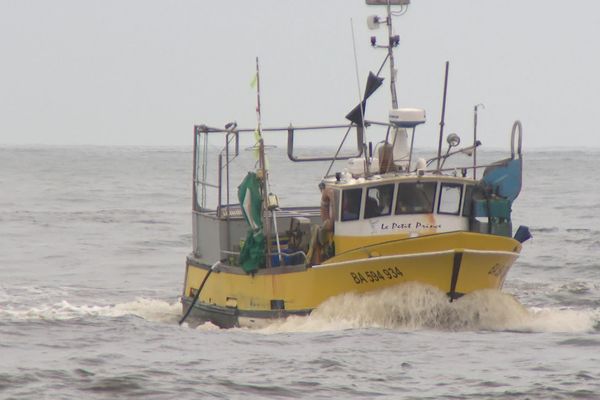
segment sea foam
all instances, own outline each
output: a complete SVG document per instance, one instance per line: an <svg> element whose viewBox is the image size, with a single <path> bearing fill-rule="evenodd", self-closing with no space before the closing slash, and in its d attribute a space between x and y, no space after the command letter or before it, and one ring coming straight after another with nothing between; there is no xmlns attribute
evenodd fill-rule
<svg viewBox="0 0 600 400"><path fill-rule="evenodd" d="M259 331L265 333L288 332L313 332L368 328L380 328L407 331L425 330L454 331L509 331L532 332L584 332L593 331L600 320L600 310L578 310L550 308L526 308L512 295L495 290L484 290L471 293L451 303L444 293L433 287L415 283L408 283L376 292L362 294L348 293L328 299L310 315L305 317L290 317L282 321L276 321Z"/></svg>
<svg viewBox="0 0 600 400"><path fill-rule="evenodd" d="M29 308L19 308L7 307L0 310L0 320L10 319L15 320L68 320L84 318L99 317L115 318L129 315L139 317L152 322L163 322L168 323L177 321L180 315L181 309L181 305L177 302L172 303L162 300L142 298L128 302L111 305L75 305L65 300L59 302L48 304L42 304L38 306Z"/></svg>

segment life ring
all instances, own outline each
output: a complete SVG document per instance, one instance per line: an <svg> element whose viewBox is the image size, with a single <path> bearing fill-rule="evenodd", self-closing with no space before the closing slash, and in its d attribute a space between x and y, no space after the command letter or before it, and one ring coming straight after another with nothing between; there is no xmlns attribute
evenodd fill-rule
<svg viewBox="0 0 600 400"><path fill-rule="evenodd" d="M325 188L322 192L320 210L320 214L322 222L323 222L322 229L328 232L333 232L334 222L332 218L333 211L332 213L333 200L334 194L332 188Z"/></svg>

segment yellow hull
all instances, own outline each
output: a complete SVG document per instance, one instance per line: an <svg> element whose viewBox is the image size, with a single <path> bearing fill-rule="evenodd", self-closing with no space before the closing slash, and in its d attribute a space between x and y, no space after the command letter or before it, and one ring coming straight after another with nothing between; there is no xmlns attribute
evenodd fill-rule
<svg viewBox="0 0 600 400"><path fill-rule="evenodd" d="M412 281L431 285L447 293L452 299L473 291L483 289L501 289L508 271L518 256L521 248L520 243L511 238L467 232L455 232L386 242L343 253L311 268L281 267L262 269L253 276L244 274L239 268L220 266L211 274L203 288L191 317L200 321L209 320L221 326L238 326L240 318L274 318L294 314L306 314L330 297L349 292L361 293L377 290ZM188 258L183 300L184 308L189 307L194 294L209 270L208 266L201 265Z"/></svg>

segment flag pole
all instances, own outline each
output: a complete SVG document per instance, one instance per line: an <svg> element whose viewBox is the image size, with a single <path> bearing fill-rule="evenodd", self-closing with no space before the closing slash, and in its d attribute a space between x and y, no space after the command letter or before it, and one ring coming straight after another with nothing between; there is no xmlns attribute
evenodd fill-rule
<svg viewBox="0 0 600 400"><path fill-rule="evenodd" d="M270 256L271 250L271 234L269 214L268 203L268 183L267 185L268 174L265 157L264 144L262 133L260 90L260 81L259 58L256 56L256 73L255 80L256 84L257 102L256 110L257 120L257 131L259 151L259 169L262 180L264 227L266 247L266 255L265 260L267 268L271 268L272 265Z"/></svg>

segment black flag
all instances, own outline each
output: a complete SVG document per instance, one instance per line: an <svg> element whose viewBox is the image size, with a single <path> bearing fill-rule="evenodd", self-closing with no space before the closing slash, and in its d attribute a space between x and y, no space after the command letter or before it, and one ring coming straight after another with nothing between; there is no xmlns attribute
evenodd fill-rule
<svg viewBox="0 0 600 400"><path fill-rule="evenodd" d="M368 78L364 95L362 102L355 107L351 112L347 114L345 118L357 125L363 125L363 116L365 112L366 102L369 97L382 85L384 78L379 77L374 74L370 71Z"/></svg>

